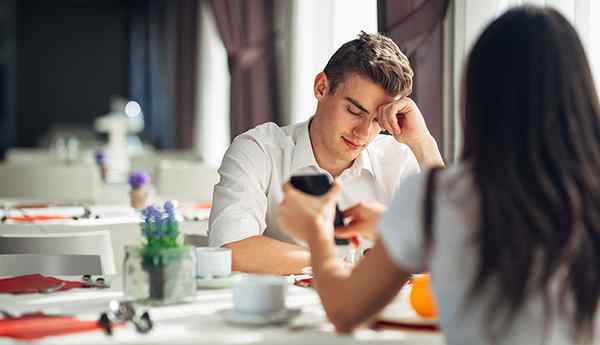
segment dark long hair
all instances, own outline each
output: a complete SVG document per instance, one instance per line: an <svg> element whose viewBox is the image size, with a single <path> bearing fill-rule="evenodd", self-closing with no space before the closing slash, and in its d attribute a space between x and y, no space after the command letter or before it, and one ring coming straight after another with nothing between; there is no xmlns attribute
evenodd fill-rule
<svg viewBox="0 0 600 345"><path fill-rule="evenodd" d="M563 311L572 310L567 316L572 323L575 341L585 343L593 339L594 321L600 294L600 108L590 69L580 40L575 30L561 14L552 9L527 6L510 10L491 23L480 36L469 56L466 71L464 103L464 148L462 159L472 164L475 184L480 198L480 222L475 241L479 246L479 267L470 293L480 297L486 285L493 280L499 288L487 315L492 319L502 314L504 327L508 324L532 292L541 294L547 303L551 298L550 282L558 279L561 292L559 308ZM553 308L550 302L545 308Z"/></svg>

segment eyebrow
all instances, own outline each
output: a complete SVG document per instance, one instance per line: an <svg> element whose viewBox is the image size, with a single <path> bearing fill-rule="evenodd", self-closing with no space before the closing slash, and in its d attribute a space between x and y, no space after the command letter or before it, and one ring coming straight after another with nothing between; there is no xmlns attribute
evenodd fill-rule
<svg viewBox="0 0 600 345"><path fill-rule="evenodd" d="M371 113L368 110L357 101L349 97L345 97L345 99L351 103L362 111L368 114Z"/></svg>

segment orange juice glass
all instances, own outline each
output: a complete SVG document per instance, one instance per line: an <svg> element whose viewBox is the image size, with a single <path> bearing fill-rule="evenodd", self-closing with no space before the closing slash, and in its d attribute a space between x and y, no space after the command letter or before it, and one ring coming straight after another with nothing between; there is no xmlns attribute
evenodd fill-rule
<svg viewBox="0 0 600 345"><path fill-rule="evenodd" d="M412 276L412 286L410 294L410 303L414 310L421 316L429 318L433 318L437 317L437 309L435 299L430 286L430 282L431 278L429 274L417 274Z"/></svg>

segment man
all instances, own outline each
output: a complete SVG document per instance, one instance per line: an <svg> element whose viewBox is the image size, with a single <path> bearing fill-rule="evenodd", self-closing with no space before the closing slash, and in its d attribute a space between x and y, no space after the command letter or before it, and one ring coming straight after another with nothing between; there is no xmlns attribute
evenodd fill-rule
<svg viewBox="0 0 600 345"><path fill-rule="evenodd" d="M233 250L233 271L281 274L299 273L303 267L309 266L310 255L307 249L280 230L277 223L277 208L280 201L282 185L294 174L325 173L345 187L339 206L346 209L360 202L377 201L384 204L389 202L396 187L403 177L417 173L421 167L439 163L441 159L435 140L429 133L422 116L413 101L406 97L411 93L413 72L406 57L392 40L379 34L367 34L362 32L357 39L347 42L333 55L323 71L316 76L313 86L318 108L310 121L281 128L272 123L263 124L237 137L226 153L219 171L221 179L214 189L213 205L209 222L209 242L211 246L224 246ZM387 130L394 136L378 135L382 130Z"/></svg>

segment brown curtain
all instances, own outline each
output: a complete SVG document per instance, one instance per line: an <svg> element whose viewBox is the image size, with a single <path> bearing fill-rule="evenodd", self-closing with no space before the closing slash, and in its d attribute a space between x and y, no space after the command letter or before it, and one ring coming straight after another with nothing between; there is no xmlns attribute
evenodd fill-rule
<svg viewBox="0 0 600 345"><path fill-rule="evenodd" d="M216 19L217 27L228 55L231 80L231 97L230 102L231 132L232 138L254 126L269 121L277 122L279 118L276 47L273 0L211 0L212 8Z"/></svg>
<svg viewBox="0 0 600 345"><path fill-rule="evenodd" d="M184 149L192 149L194 140L194 128L196 108L197 44L197 25L199 14L198 9L199 5L198 0L178 0L171 3L175 6L175 36L176 46L174 73L175 73L174 88L175 92L174 99L175 134L176 138L175 143L177 148Z"/></svg>
<svg viewBox="0 0 600 345"><path fill-rule="evenodd" d="M415 73L412 97L419 106L426 120L431 132L436 138L440 146L442 142L442 114L443 72L442 68L443 48L443 29L441 24L449 4L449 0L378 0L378 21L379 31L391 37L408 56Z"/></svg>

